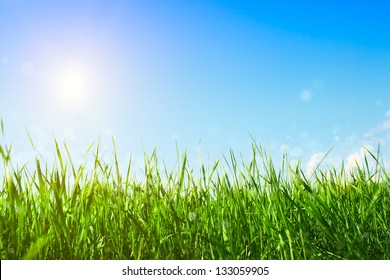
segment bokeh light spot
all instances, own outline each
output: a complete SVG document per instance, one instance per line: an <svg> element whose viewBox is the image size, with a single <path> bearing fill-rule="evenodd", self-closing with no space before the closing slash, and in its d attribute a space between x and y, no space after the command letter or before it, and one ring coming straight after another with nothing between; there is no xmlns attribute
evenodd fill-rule
<svg viewBox="0 0 390 280"><path fill-rule="evenodd" d="M309 101L312 97L312 93L308 90L303 90L301 93L301 99L306 102L307 101Z"/></svg>
<svg viewBox="0 0 390 280"><path fill-rule="evenodd" d="M33 74L34 72L34 65L30 62L25 62L23 63L22 63L21 67L21 71L22 75L27 76L29 76Z"/></svg>

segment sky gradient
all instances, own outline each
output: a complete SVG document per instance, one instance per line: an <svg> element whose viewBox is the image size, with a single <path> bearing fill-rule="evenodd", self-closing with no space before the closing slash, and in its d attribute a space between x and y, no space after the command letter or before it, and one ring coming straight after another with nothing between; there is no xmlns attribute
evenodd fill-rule
<svg viewBox="0 0 390 280"><path fill-rule="evenodd" d="M99 138L108 160L112 152L111 137L115 137L122 162L132 155L137 164L142 164L143 151L150 153L156 146L159 157L168 162L176 160L176 142L180 150L186 149L195 163L200 152L204 158L217 158L231 149L247 158L251 150L252 137L267 148L276 160L287 150L292 161L302 160L304 168L308 170L319 161L328 150L335 146L328 158L329 164L350 163L362 159L362 145L375 150L379 142L385 159L390 150L390 20L387 14L390 7L385 1L359 1L354 3L335 1L314 2L308 1L201 1L86 1L0 0L0 113L6 126L6 142L14 144L14 157L21 161L33 159L34 155L26 131L30 133L41 153L48 157L53 155L53 137L66 142L76 157L81 156L91 142Z"/></svg>

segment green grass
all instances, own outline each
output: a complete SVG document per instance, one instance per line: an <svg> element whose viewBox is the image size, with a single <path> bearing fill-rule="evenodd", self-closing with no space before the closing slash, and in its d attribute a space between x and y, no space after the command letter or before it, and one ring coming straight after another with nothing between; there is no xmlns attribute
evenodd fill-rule
<svg viewBox="0 0 390 280"><path fill-rule="evenodd" d="M299 165L291 167L285 157L281 169L277 170L260 145L253 144L253 156L251 161L237 160L233 152L209 168L202 165L197 171L189 165L184 152L176 169L169 171L157 158L156 153L145 157L144 176L139 180L132 176L131 163L122 174L115 154L114 163L106 163L100 158L98 147L93 151L95 159L92 170L88 170L85 163L79 166L73 166L71 154L65 145L62 149L55 141L56 153L56 164L50 168L36 159L35 167L28 171L26 166L14 167L10 146L0 146L0 151L5 175L0 184L0 259L7 259L279 259L390 259L390 183L389 176L380 163L380 155L369 154L377 163L372 169L367 162L348 175L344 169L325 172L317 169L311 178L307 178Z"/></svg>

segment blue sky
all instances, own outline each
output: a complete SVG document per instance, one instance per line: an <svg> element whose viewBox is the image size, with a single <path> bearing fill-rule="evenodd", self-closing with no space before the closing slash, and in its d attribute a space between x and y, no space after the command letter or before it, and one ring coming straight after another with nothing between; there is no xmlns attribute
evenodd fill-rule
<svg viewBox="0 0 390 280"><path fill-rule="evenodd" d="M21 161L31 159L34 155L26 133L27 128L43 156L53 155L53 136L68 144L76 157L81 155L92 141L100 138L108 160L112 151L111 136L115 136L122 162L131 154L136 163L142 163L143 150L149 153L156 147L159 157L169 162L175 159L176 143L196 162L200 152L204 158L217 158L231 148L246 157L250 154L252 137L266 147L277 160L286 149L292 161L301 159L305 168L310 169L331 147L335 147L328 159L329 163L361 161L363 145L375 149L380 142L384 155L390 151L390 19L386 14L390 7L385 1L358 1L354 3L334 1L313 2L309 1L83 1L0 0L0 112L6 125L6 141L14 143L14 157Z"/></svg>

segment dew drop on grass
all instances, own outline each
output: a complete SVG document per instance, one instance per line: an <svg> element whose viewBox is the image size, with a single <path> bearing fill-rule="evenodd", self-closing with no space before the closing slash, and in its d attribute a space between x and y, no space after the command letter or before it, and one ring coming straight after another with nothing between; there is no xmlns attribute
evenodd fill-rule
<svg viewBox="0 0 390 280"><path fill-rule="evenodd" d="M188 215L188 219L191 221L194 221L196 218L196 214L194 212L190 212Z"/></svg>

